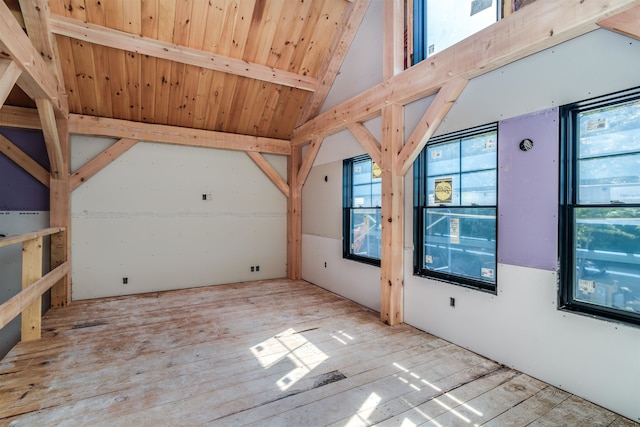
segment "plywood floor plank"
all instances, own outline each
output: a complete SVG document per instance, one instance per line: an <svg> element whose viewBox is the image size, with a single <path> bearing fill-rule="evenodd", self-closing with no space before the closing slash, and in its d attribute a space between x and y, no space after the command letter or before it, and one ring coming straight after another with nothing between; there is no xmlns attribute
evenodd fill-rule
<svg viewBox="0 0 640 427"><path fill-rule="evenodd" d="M585 425L585 421L617 427L639 426L635 423L539 381L407 325L389 327L378 321L378 313L302 281L272 280L80 302L65 308L50 310L43 320L44 333L42 340L18 344L0 363L0 425L214 425L218 426L259 425L334 426L424 424L457 425Z"/></svg>

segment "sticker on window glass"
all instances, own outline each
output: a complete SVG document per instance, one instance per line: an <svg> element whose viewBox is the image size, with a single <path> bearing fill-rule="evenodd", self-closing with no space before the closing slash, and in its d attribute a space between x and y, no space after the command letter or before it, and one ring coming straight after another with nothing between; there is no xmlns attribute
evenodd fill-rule
<svg viewBox="0 0 640 427"><path fill-rule="evenodd" d="M435 203L452 203L452 178L445 178L443 179L435 179L434 188L435 199Z"/></svg>
<svg viewBox="0 0 640 427"><path fill-rule="evenodd" d="M595 285L595 281L592 281L580 279L578 285L579 291L586 293L594 293L595 291L596 286Z"/></svg>
<svg viewBox="0 0 640 427"><path fill-rule="evenodd" d="M361 166L354 166L354 172L359 173L360 173L362 169Z"/></svg>
<svg viewBox="0 0 640 427"><path fill-rule="evenodd" d="M607 122L606 118L598 118L600 119L596 119L588 120L586 124L586 130L588 131L592 131L596 130L605 129L607 128Z"/></svg>
<svg viewBox="0 0 640 427"><path fill-rule="evenodd" d="M458 218L450 218L450 243L453 244L459 244L460 242L460 219Z"/></svg>
<svg viewBox="0 0 640 427"><path fill-rule="evenodd" d="M491 7L492 5L492 0L473 0L471 3L471 11L470 16L473 16L478 13Z"/></svg>
<svg viewBox="0 0 640 427"><path fill-rule="evenodd" d="M640 201L640 186L626 186L622 187L614 187L610 189L610 198L612 203L635 203Z"/></svg>
<svg viewBox="0 0 640 427"><path fill-rule="evenodd" d="M431 158L434 159L438 159L442 157L442 151L440 150L432 150L431 153Z"/></svg>
<svg viewBox="0 0 640 427"><path fill-rule="evenodd" d="M380 166L377 163L373 162L372 163L372 179L376 179L381 177L382 173Z"/></svg>
<svg viewBox="0 0 640 427"><path fill-rule="evenodd" d="M485 150L491 150L495 149L496 145L496 143L494 139L487 139L485 142Z"/></svg>
<svg viewBox="0 0 640 427"><path fill-rule="evenodd" d="M362 197L358 197L354 198L354 205L355 207L359 207L364 206L364 198Z"/></svg>
<svg viewBox="0 0 640 427"><path fill-rule="evenodd" d="M481 276L485 278L493 279L494 277L494 269L486 268L481 268Z"/></svg>
<svg viewBox="0 0 640 427"><path fill-rule="evenodd" d="M432 264L433 262L433 257L430 255L426 255L425 258L425 263L428 264Z"/></svg>

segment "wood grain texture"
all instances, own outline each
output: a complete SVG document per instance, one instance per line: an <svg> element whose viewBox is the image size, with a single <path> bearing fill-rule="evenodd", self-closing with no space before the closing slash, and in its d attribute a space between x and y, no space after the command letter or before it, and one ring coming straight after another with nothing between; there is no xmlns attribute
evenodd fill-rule
<svg viewBox="0 0 640 427"><path fill-rule="evenodd" d="M493 425L525 426L537 420L550 422L563 412L577 420L615 421L617 427L638 425L512 369L406 325L388 327L379 322L377 313L303 281L271 280L79 302L65 308L50 310L43 319L43 339L18 344L0 363L0 422L20 425L274 425L336 426L355 425L420 425L435 421L442 425L472 425L495 421Z"/></svg>
<svg viewBox="0 0 640 427"><path fill-rule="evenodd" d="M0 134L0 152L11 160L31 175L41 183L47 187L49 187L50 174L48 170L47 170L4 136Z"/></svg>

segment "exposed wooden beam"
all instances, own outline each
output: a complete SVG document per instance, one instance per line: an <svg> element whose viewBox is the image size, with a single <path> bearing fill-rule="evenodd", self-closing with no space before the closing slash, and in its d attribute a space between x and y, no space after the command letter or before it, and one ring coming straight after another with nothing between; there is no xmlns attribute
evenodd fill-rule
<svg viewBox="0 0 640 427"><path fill-rule="evenodd" d="M318 84L317 79L306 76L277 69L270 67L195 49L112 29L107 27L97 25L58 15L51 15L52 31L57 34L112 48L128 51L190 65L287 86L308 91L314 91Z"/></svg>
<svg viewBox="0 0 640 427"><path fill-rule="evenodd" d="M23 72L16 83L33 99L47 99L53 105L57 112L63 116L68 115L68 106L64 88L58 84L57 78L50 71L47 65L29 39L4 2L0 2L0 55L6 58L14 60Z"/></svg>
<svg viewBox="0 0 640 427"><path fill-rule="evenodd" d="M80 134L134 139L144 141L182 145L244 151L252 151L275 154L290 155L291 151L291 146L288 140L249 136L236 134L163 125L151 124L122 120L71 114L69 118L69 133L74 134Z"/></svg>
<svg viewBox="0 0 640 427"><path fill-rule="evenodd" d="M22 71L14 61L0 59L0 109L4 103L15 85L22 72Z"/></svg>
<svg viewBox="0 0 640 427"><path fill-rule="evenodd" d="M302 160L302 147L293 147L291 154L288 158L288 181L290 189L290 196L287 200L287 277L294 280L298 280L302 278L302 233L301 216L302 202L301 195L303 186L298 184L298 179L300 167Z"/></svg>
<svg viewBox="0 0 640 427"><path fill-rule="evenodd" d="M400 175L406 175L406 174L419 154L438 127L468 83L467 80L459 78L448 82L442 87L428 108L426 112L403 147L398 157L398 167Z"/></svg>
<svg viewBox="0 0 640 427"><path fill-rule="evenodd" d="M39 237L35 239L26 241L22 244L22 291L27 290L31 285L39 280L42 276L42 268L43 238ZM39 339L41 335L42 297L35 297L31 303L25 307L21 314L21 341L29 341Z"/></svg>
<svg viewBox="0 0 640 427"><path fill-rule="evenodd" d="M614 2L603 0L595 0L576 2L549 0L538 0L521 11L510 16L418 64L323 113L294 130L292 141L294 145L305 145L315 134L330 135L344 129L349 122L363 122L380 114L381 109L388 104L406 104L436 93L446 83L457 78L470 79L484 74L503 66L596 29L597 22L640 5L640 0L621 0Z"/></svg>
<svg viewBox="0 0 640 427"><path fill-rule="evenodd" d="M315 160L318 152L324 139L323 137L316 137L311 143L308 148L301 165L297 175L297 185L301 188L303 187Z"/></svg>
<svg viewBox="0 0 640 427"><path fill-rule="evenodd" d="M135 145L139 140L123 138L109 147L104 151L92 159L74 173L71 174L69 187L71 192L88 180Z"/></svg>
<svg viewBox="0 0 640 427"><path fill-rule="evenodd" d="M19 0L20 7L28 35L33 45L40 53L46 64L48 64L50 72L54 74L60 87L64 87L62 70L55 37L51 32L49 4L47 0Z"/></svg>
<svg viewBox="0 0 640 427"><path fill-rule="evenodd" d="M260 153L248 151L247 154L254 162L265 174L280 191L288 198L290 195L290 188L288 184L265 158Z"/></svg>
<svg viewBox="0 0 640 427"><path fill-rule="evenodd" d="M49 158L51 176L55 179L60 179L66 176L64 165L65 164L61 148L57 127L55 114L52 103L46 99L35 99L42 127L43 134Z"/></svg>
<svg viewBox="0 0 640 427"><path fill-rule="evenodd" d="M640 39L640 5L627 11L603 20L599 21L598 25L602 27L636 39Z"/></svg>
<svg viewBox="0 0 640 427"><path fill-rule="evenodd" d="M4 105L0 110L0 127L6 127L38 130L42 128L38 114L36 109L19 107Z"/></svg>
<svg viewBox="0 0 640 427"><path fill-rule="evenodd" d="M380 143L377 140L362 123L349 123L347 126L356 139L365 150L371 157L374 162L380 166L382 165L382 159Z"/></svg>
<svg viewBox="0 0 640 427"><path fill-rule="evenodd" d="M397 168L397 158L404 141L404 114L402 106L391 104L383 108L382 115L382 198L381 209L382 213L380 286L381 292L380 320L392 326L403 322L404 249L404 176L400 174Z"/></svg>
<svg viewBox="0 0 640 427"><path fill-rule="evenodd" d="M385 0L383 6L383 35L383 78L388 79L398 74L404 70L404 27L405 23L404 16L404 0Z"/></svg>
<svg viewBox="0 0 640 427"><path fill-rule="evenodd" d="M319 69L318 76L318 85L314 93L307 100L298 121L297 126L302 124L319 113L324 102L333 84L360 24L370 3L370 0L355 0L347 5L342 15L338 30L334 35L331 45Z"/></svg>
<svg viewBox="0 0 640 427"><path fill-rule="evenodd" d="M27 154L5 137L0 134L0 152L27 172L40 182L47 187L49 188L50 174L47 170L34 160Z"/></svg>

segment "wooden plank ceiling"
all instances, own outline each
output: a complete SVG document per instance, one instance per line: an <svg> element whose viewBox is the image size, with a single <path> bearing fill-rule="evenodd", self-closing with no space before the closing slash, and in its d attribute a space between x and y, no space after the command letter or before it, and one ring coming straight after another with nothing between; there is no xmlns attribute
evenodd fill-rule
<svg viewBox="0 0 640 427"><path fill-rule="evenodd" d="M319 102L312 96L323 84L327 58L335 53L336 37L343 32L344 23L356 8L344 0L49 0L51 19L56 36L70 113L290 140L293 129L304 114L308 114L308 103ZM16 87L7 100L6 105L32 106L31 101ZM19 10L18 1L6 0L11 10Z"/></svg>

